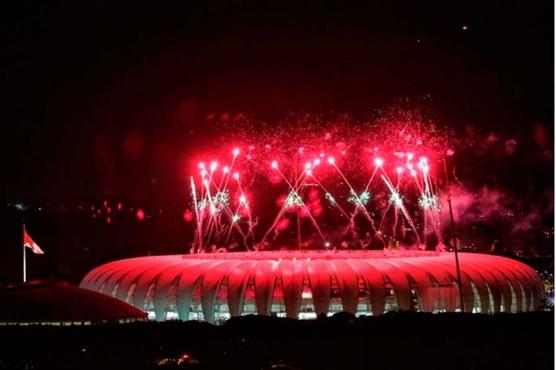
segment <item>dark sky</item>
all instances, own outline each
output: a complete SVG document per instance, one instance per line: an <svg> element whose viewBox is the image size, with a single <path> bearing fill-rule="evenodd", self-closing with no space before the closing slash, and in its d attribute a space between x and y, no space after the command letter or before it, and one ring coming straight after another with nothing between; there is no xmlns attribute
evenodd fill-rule
<svg viewBox="0 0 556 370"><path fill-rule="evenodd" d="M210 1L194 6L191 1L112 4L115 2L52 2L18 1L3 5L1 28L3 76L2 90L3 138L6 198L10 201L70 201L117 196L140 202L178 186L178 166L206 124L206 115L244 112L270 121L290 111L367 113L401 98L420 99L427 96L434 109L459 131L468 125L516 136L531 136L534 124L553 131L553 3L549 1L450 1L397 3L390 1L356 2L347 6L344 1L285 2L261 1L252 6L244 2ZM161 195L163 201L174 202L176 197Z"/></svg>
<svg viewBox="0 0 556 370"><path fill-rule="evenodd" d="M476 244L487 251L493 239L502 238L506 248L508 232L523 222L525 230L535 229L528 239L512 241L520 247L537 245L537 250L550 253L553 234L546 230L553 224L553 149L554 59L553 2L548 0L428 1L399 2L391 1L319 1L255 1L253 6L246 1L151 1L147 3L104 1L4 1L0 13L2 154L4 195L7 203L21 202L32 207L21 213L10 206L2 208L4 257L0 262L0 281L19 280L22 214L38 243L48 251L45 256L27 258L32 277L57 276L77 282L89 268L113 259L140 255L184 252L192 238L191 224L185 224L180 216L187 204L182 168L197 146L210 144L222 121L241 112L273 123L291 112L325 114L348 113L360 117L400 101L423 103L458 134L462 146L458 147L459 177L476 190L485 185L510 192L508 206L520 221L480 220L481 229L473 228L484 239ZM112 206L121 201L128 207L143 207L152 218L139 222L131 211L109 225L103 219L92 220L89 209L76 211L75 204L100 205L107 198ZM507 211L492 192L477 205L466 206L471 219L484 217L486 207L497 207L496 216ZM506 140L517 142L517 149L507 156ZM488 138L495 138L500 148L493 150Z"/></svg>

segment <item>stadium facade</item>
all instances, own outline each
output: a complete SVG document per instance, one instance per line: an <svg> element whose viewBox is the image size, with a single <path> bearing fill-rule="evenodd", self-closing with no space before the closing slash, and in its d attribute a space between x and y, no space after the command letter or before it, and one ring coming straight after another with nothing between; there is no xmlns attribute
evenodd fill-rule
<svg viewBox="0 0 556 370"><path fill-rule="evenodd" d="M81 287L110 295L131 304L148 313L149 318L159 320L203 320L214 323L220 323L233 316L254 314L305 319L345 311L358 315L378 315L391 311L453 312L461 310L454 258L453 254L418 251L277 251L269 252L220 253L140 257L121 260L105 264L89 272L81 282ZM482 254L460 253L460 263L465 311L476 313L520 312L537 310L544 295L542 281L536 272L524 263L504 257Z"/></svg>

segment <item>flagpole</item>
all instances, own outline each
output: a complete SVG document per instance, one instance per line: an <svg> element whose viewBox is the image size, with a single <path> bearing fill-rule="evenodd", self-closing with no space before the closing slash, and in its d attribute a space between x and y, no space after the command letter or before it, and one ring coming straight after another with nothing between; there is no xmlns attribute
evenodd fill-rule
<svg viewBox="0 0 556 370"><path fill-rule="evenodd" d="M23 250L23 283L26 283L26 261L25 240L22 244ZM23 224L23 235L25 235L25 224Z"/></svg>
<svg viewBox="0 0 556 370"><path fill-rule="evenodd" d="M449 182L448 178L447 167L445 158L443 158L443 165L444 169L445 181L447 189L447 200L449 211L450 220L451 228L451 237L454 250L457 279L461 309L461 313L465 313L464 297L463 293L462 284L461 272L460 268L458 252L458 245L456 235L452 204L451 199L451 191Z"/></svg>

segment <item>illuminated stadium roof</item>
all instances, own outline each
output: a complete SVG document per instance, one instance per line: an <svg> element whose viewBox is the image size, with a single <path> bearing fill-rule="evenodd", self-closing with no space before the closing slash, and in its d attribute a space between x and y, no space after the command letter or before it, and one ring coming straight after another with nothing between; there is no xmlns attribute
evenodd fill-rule
<svg viewBox="0 0 556 370"><path fill-rule="evenodd" d="M0 325L26 325L30 324L45 325L85 325L106 322L123 322L142 321L147 320L144 312L132 306L114 298L88 290L78 288L67 283L48 281L34 281L26 284L16 284L0 289Z"/></svg>
<svg viewBox="0 0 556 370"><path fill-rule="evenodd" d="M318 315L345 311L360 315L378 315L389 311L408 310L431 312L448 312L460 310L454 258L452 253L412 251L382 251L289 251L199 254L144 257L120 260L103 265L89 272L81 283L81 287L111 295L132 304L158 320L176 319L221 322L231 316L257 314L297 318L312 318ZM460 261L465 311L485 313L533 311L540 305L542 294L542 283L535 271L523 263L504 257L482 254L460 253Z"/></svg>

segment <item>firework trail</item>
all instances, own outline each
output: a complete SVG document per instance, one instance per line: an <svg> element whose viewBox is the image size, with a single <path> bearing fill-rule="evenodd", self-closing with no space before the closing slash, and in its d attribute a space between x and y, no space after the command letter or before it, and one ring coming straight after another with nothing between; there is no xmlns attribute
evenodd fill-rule
<svg viewBox="0 0 556 370"><path fill-rule="evenodd" d="M413 115L395 118L382 116L374 121L350 123L345 117L335 121L310 116L290 117L280 124L270 125L263 122L245 120L234 124L231 128L222 128L222 136L214 147L202 151L190 177L191 205L196 222L194 244L194 250L201 251L210 245L225 246L231 242L239 243L247 250L287 247L292 248L331 248L349 245L356 247L372 244L379 247L386 247L385 238L397 244L422 246L428 242L427 235L432 232L439 244L443 243L440 224L439 187L435 174L449 147L450 135L429 122ZM345 230L337 235L338 226ZM363 236L370 240L366 243L362 243ZM407 231L415 236L410 239Z"/></svg>

